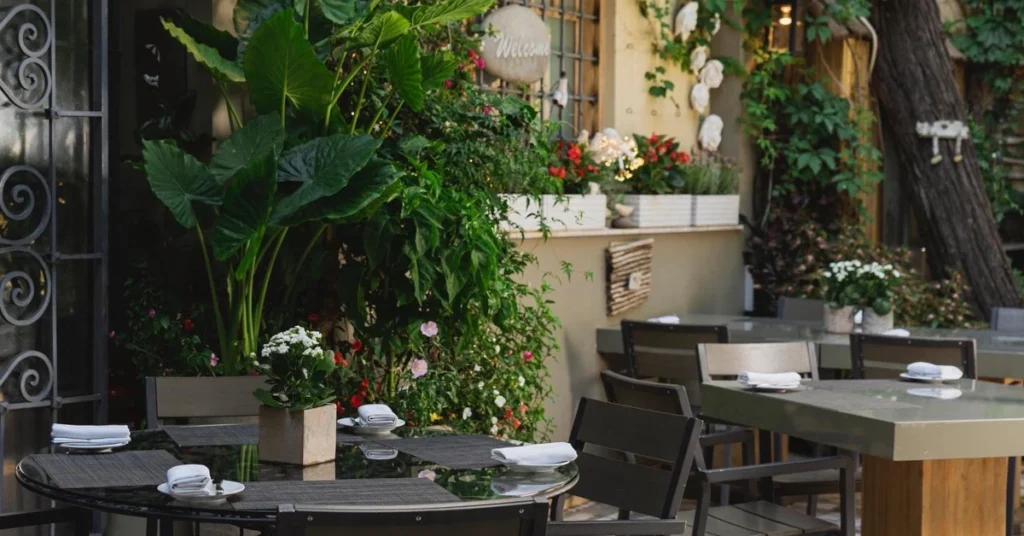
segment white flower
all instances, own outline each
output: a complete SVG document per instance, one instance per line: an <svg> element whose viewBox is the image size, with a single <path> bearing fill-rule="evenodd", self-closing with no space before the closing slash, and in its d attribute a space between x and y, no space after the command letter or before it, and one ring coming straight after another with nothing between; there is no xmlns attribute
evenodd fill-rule
<svg viewBox="0 0 1024 536"><path fill-rule="evenodd" d="M708 87L702 83L697 83L691 88L690 101L691 107L700 114L702 114L707 111L709 103L710 96Z"/></svg>
<svg viewBox="0 0 1024 536"><path fill-rule="evenodd" d="M477 384L477 388L481 390L484 388L484 383L485 382L481 381Z"/></svg>
<svg viewBox="0 0 1024 536"><path fill-rule="evenodd" d="M498 427L495 425L493 425L490 430L491 435L496 435L498 431Z"/></svg>
<svg viewBox="0 0 1024 536"><path fill-rule="evenodd" d="M716 13L713 18L714 26L712 30L712 35L716 35L720 31L722 22L721 23L721 18L720 14Z"/></svg>
<svg viewBox="0 0 1024 536"><path fill-rule="evenodd" d="M497 390L495 389L492 391L493 395L497 396L501 393Z"/></svg>
<svg viewBox="0 0 1024 536"><path fill-rule="evenodd" d="M526 379L522 376L520 375L517 380L519 386L522 387L525 385L526 381Z"/></svg>
<svg viewBox="0 0 1024 536"><path fill-rule="evenodd" d="M467 408L464 408L462 412L462 417L464 421L472 416L472 411L470 408L466 407Z"/></svg>
<svg viewBox="0 0 1024 536"><path fill-rule="evenodd" d="M498 422L498 418L496 417L491 417L491 422L492 424L496 424Z"/></svg>
<svg viewBox="0 0 1024 536"><path fill-rule="evenodd" d="M694 48L690 55L690 70L697 75L707 62L710 51L707 46L702 45Z"/></svg>
<svg viewBox="0 0 1024 536"><path fill-rule="evenodd" d="M503 409L506 403L506 399L503 396L499 395L495 398L494 402L496 406Z"/></svg>
<svg viewBox="0 0 1024 536"><path fill-rule="evenodd" d="M699 76L700 81L711 89L715 89L720 87L724 79L724 66L720 60L709 60L701 70Z"/></svg>
<svg viewBox="0 0 1024 536"><path fill-rule="evenodd" d="M718 115L712 114L706 118L702 124L698 135L698 139L701 145L705 150L715 152L718 148L722 139L722 130L724 126L724 122Z"/></svg>
<svg viewBox="0 0 1024 536"><path fill-rule="evenodd" d="M696 29L698 21L698 14L699 6L697 2L691 1L680 9L675 18L675 32L684 42L688 40L692 32Z"/></svg>
<svg viewBox="0 0 1024 536"><path fill-rule="evenodd" d="M826 271L822 274L827 278L831 278L832 277L832 273L828 271Z"/></svg>
<svg viewBox="0 0 1024 536"><path fill-rule="evenodd" d="M482 371L482 367L479 365L475 365L473 371L476 372L480 372Z"/></svg>
<svg viewBox="0 0 1024 536"><path fill-rule="evenodd" d="M898 278L899 277L901 277L900 272L897 270L893 270L893 275Z"/></svg>

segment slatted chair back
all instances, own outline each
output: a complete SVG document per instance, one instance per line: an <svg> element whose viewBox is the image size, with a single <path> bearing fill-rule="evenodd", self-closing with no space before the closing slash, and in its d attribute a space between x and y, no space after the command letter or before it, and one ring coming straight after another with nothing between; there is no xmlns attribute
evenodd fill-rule
<svg viewBox="0 0 1024 536"><path fill-rule="evenodd" d="M547 522L548 504L545 498L516 501L486 501L425 506L412 509L405 507L375 507L372 512L362 507L282 505L279 509L276 534L291 536L336 536L347 534L366 536L544 536Z"/></svg>
<svg viewBox="0 0 1024 536"><path fill-rule="evenodd" d="M777 306L776 317L781 320L805 322L816 322L821 323L824 319L824 302L820 300L802 298L782 297L777 300Z"/></svg>
<svg viewBox="0 0 1024 536"><path fill-rule="evenodd" d="M683 385L690 395L690 402L695 409L700 407L699 390L699 371L696 355L696 345L704 343L728 343L728 328L723 325L714 326L696 325L665 324L624 320L621 324L624 351L630 376L645 379L657 379L663 382Z"/></svg>
<svg viewBox="0 0 1024 536"><path fill-rule="evenodd" d="M785 372L796 372L815 381L819 378L817 355L814 344L807 342L780 342L776 343L733 344L706 344L698 345L698 356L702 382L724 379L731 379L743 372L774 373Z"/></svg>
<svg viewBox="0 0 1024 536"><path fill-rule="evenodd" d="M158 429L162 419L198 419L255 417L259 415L260 402L252 395L254 390L267 387L266 380L263 376L240 376L236 377L146 377L147 429Z"/></svg>
<svg viewBox="0 0 1024 536"><path fill-rule="evenodd" d="M652 411L582 397L569 440L580 455L576 461L579 471L579 480L572 490L573 495L615 507L623 511L645 514L664 519L674 519L678 511L686 480L695 459L702 421L684 416Z"/></svg>
<svg viewBox="0 0 1024 536"><path fill-rule="evenodd" d="M990 329L994 331L1024 331L1024 309L1020 308L996 307L992 307L991 314Z"/></svg>
<svg viewBox="0 0 1024 536"><path fill-rule="evenodd" d="M852 374L855 379L885 379L896 378L905 371L908 364L920 361L941 365L958 367L963 371L966 378L977 378L976 357L976 342L972 339L931 339L874 335L856 333L851 335L850 341L852 364Z"/></svg>
<svg viewBox="0 0 1024 536"><path fill-rule="evenodd" d="M686 390L681 386L673 384L667 384L632 378L607 370L600 373L606 397L609 402L647 410L693 417L693 413L688 401Z"/></svg>

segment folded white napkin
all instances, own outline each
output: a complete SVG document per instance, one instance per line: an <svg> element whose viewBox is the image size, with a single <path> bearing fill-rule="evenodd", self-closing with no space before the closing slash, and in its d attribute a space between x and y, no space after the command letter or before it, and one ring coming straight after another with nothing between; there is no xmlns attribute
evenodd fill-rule
<svg viewBox="0 0 1024 536"><path fill-rule="evenodd" d="M944 400L949 400L956 399L962 396L962 390L955 388L924 388L922 389L910 389L906 392L914 396L933 398Z"/></svg>
<svg viewBox="0 0 1024 536"><path fill-rule="evenodd" d="M358 407L359 424L366 426L390 426L396 423L397 417L387 405L381 404L369 404Z"/></svg>
<svg viewBox="0 0 1024 536"><path fill-rule="evenodd" d="M381 446L376 446L371 443L364 443L360 445L360 449L364 455L369 460L383 461L395 459L398 455L399 451L395 449Z"/></svg>
<svg viewBox="0 0 1024 536"><path fill-rule="evenodd" d="M941 366L925 362L917 362L907 365L907 371L908 375L931 379L956 380L963 378L963 373L959 368L952 366Z"/></svg>
<svg viewBox="0 0 1024 536"><path fill-rule="evenodd" d="M680 324L680 317L676 315L668 315L666 316L656 317L648 319L648 322L654 323L667 324Z"/></svg>
<svg viewBox="0 0 1024 536"><path fill-rule="evenodd" d="M909 331L905 329L898 328L892 329L881 333L886 336L901 337L909 337L910 335Z"/></svg>
<svg viewBox="0 0 1024 536"><path fill-rule="evenodd" d="M51 433L51 437L56 442L58 438L77 441L82 440L96 440L127 439L131 436L127 425L84 426L78 425L69 425L56 423L52 425Z"/></svg>
<svg viewBox="0 0 1024 536"><path fill-rule="evenodd" d="M551 443L493 449L491 452L492 458L506 464L545 465L550 465L573 461L577 456L575 449L568 443L562 442L558 443Z"/></svg>
<svg viewBox="0 0 1024 536"><path fill-rule="evenodd" d="M746 386L776 386L780 387L791 386L796 386L800 384L801 378L799 374L795 372L774 373L741 372L738 377L738 381Z"/></svg>
<svg viewBox="0 0 1024 536"><path fill-rule="evenodd" d="M167 482L170 489L173 493L180 495L192 495L196 496L211 495L216 493L210 474L209 469L205 465L192 464L187 465L181 465L170 468L167 472Z"/></svg>

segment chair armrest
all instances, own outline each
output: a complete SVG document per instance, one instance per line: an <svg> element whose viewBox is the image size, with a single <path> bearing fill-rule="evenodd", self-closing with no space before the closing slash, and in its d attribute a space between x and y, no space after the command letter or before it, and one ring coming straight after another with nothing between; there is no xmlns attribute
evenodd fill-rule
<svg viewBox="0 0 1024 536"><path fill-rule="evenodd" d="M741 467L706 470L699 472L700 477L710 483L719 483L758 479L781 475L796 474L817 471L825 469L836 469L853 472L855 468L853 459L848 456L835 456L808 460L771 463Z"/></svg>
<svg viewBox="0 0 1024 536"><path fill-rule="evenodd" d="M718 432L706 434L701 436L699 442L702 447L739 443L753 445L754 439L754 434L753 430L747 429L739 429L722 432Z"/></svg>
<svg viewBox="0 0 1024 536"><path fill-rule="evenodd" d="M681 534L685 533L687 525L685 521L672 519L639 519L631 520L590 521L572 522L548 522L546 536L642 536L654 534Z"/></svg>

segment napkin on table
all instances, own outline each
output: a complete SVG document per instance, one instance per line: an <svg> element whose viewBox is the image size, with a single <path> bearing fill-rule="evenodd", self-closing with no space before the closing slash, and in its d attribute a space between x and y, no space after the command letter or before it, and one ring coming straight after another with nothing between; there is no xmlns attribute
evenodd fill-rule
<svg viewBox="0 0 1024 536"><path fill-rule="evenodd" d="M568 443L561 442L557 443L551 443L493 449L491 452L492 458L505 464L522 465L553 465L575 460L577 456L575 449Z"/></svg>
<svg viewBox="0 0 1024 536"><path fill-rule="evenodd" d="M933 389L909 389L906 393L916 396L932 398L943 400L951 400L956 399L963 395L961 389L951 388Z"/></svg>
<svg viewBox="0 0 1024 536"><path fill-rule="evenodd" d="M916 362L907 365L907 374L911 376L916 376L922 378L948 380L957 380L963 378L963 373L959 368L952 366L942 366L924 362Z"/></svg>
<svg viewBox="0 0 1024 536"><path fill-rule="evenodd" d="M130 431L126 425L112 425L96 426L70 425L56 423L52 425L51 434L51 438L57 439L58 438L77 441L121 439L128 439L130 436Z"/></svg>
<svg viewBox="0 0 1024 536"><path fill-rule="evenodd" d="M364 426L389 426L394 425L397 421L397 417L387 405L381 404L369 404L358 407L359 423Z"/></svg>
<svg viewBox="0 0 1024 536"><path fill-rule="evenodd" d="M741 372L738 377L738 381L746 386L795 386L800 384L801 378L799 374L795 372L773 373Z"/></svg>
<svg viewBox="0 0 1024 536"><path fill-rule="evenodd" d="M680 324L680 317L676 315L667 315L648 319L648 322L652 323L667 324Z"/></svg>
<svg viewBox="0 0 1024 536"><path fill-rule="evenodd" d="M905 329L897 328L895 329L888 330L882 333L882 335L896 337L909 337L910 335L909 331Z"/></svg>
<svg viewBox="0 0 1024 536"><path fill-rule="evenodd" d="M170 468L167 472L167 480L168 486L173 493L179 495L186 495L199 496L212 495L216 493L210 474L209 469L205 465L192 464L187 465L181 465Z"/></svg>

